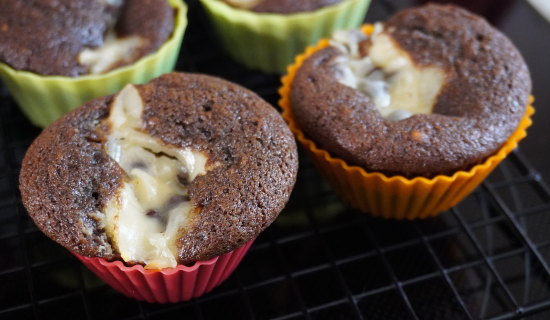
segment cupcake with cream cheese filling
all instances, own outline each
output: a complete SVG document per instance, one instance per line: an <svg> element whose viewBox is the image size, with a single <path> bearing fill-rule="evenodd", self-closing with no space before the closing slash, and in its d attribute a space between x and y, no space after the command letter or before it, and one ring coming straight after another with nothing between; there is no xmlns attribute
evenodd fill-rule
<svg viewBox="0 0 550 320"><path fill-rule="evenodd" d="M15 69L29 71L42 75L57 75L74 77L87 74L100 74L130 64L155 51L169 38L174 26L174 12L166 0L133 1L113 0L98 0L60 1L53 3L42 1L25 1L15 0L1 2L0 9L4 13L0 19L1 30L0 40L3 44L0 50L0 60Z"/></svg>
<svg viewBox="0 0 550 320"><path fill-rule="evenodd" d="M531 89L529 72L519 52L507 38L480 18L456 7L431 5L401 12L382 24L376 24L372 33L368 35L358 31L337 31L330 42L331 46L317 52L307 59L297 73L293 83L290 98L293 114L305 133L332 154L367 170L408 177L422 176L431 177L441 174L450 175L458 170L467 170L496 152L514 131L525 112Z"/></svg>
<svg viewBox="0 0 550 320"><path fill-rule="evenodd" d="M182 0L147 0L125 1L121 0L35 1L16 0L0 2L0 11L8 13L0 17L0 66L0 76L16 102L33 124L44 128L66 113L94 98L119 92L127 83L143 84L162 74L173 71L187 22L187 8Z"/></svg>
<svg viewBox="0 0 550 320"><path fill-rule="evenodd" d="M174 73L160 77L145 85L129 85L115 96L95 99L61 119L45 130L32 145L25 158L20 181L25 205L38 227L48 236L78 255L124 261L128 265L140 264L149 270L159 270L211 259L236 249L253 239L273 221L287 202L296 178L297 164L296 146L290 132L277 112L263 100L248 90L223 80L206 76Z"/></svg>
<svg viewBox="0 0 550 320"><path fill-rule="evenodd" d="M298 55L282 80L280 105L287 123L335 192L354 207L377 216L398 219L413 219L433 216L454 206L472 192L517 145L532 122L530 117L533 113L529 72L519 52L507 38L481 18L454 6L428 5L401 11L383 23L362 26L359 30L337 31L331 39L322 39L316 46L307 48L304 54Z"/></svg>

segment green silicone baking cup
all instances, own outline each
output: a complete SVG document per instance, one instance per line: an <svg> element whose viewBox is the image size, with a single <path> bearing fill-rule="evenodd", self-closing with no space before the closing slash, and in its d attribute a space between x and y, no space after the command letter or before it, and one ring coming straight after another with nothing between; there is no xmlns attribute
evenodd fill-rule
<svg viewBox="0 0 550 320"><path fill-rule="evenodd" d="M256 69L269 73L276 72L284 72L287 66L293 62L296 55L304 51L306 46L315 44L320 38L329 38L334 31L341 29L355 29L361 24L371 0L346 0L336 5L325 7L315 11L285 15L260 13L235 8L220 0L201 0L213 23L220 39L228 53L237 61L249 68Z"/></svg>
<svg viewBox="0 0 550 320"><path fill-rule="evenodd" d="M3 63L0 63L0 77L11 93L16 102L32 123L40 127L45 128L66 113L78 107L91 99L111 94L117 92L128 83L141 84L146 83L151 79L166 73L173 71L179 52L185 29L187 25L187 7L182 0L168 0L171 6L177 9L177 14L175 18L174 30L168 40L154 53L143 58L131 65L119 68L105 74L97 75L86 75L74 78L61 76L42 76L31 72L15 70Z"/></svg>

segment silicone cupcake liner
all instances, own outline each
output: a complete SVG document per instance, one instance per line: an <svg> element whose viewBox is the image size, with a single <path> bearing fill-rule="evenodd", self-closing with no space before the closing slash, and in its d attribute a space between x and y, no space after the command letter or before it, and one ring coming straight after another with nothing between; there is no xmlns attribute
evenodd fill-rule
<svg viewBox="0 0 550 320"><path fill-rule="evenodd" d="M154 271L145 270L140 264L128 268L120 261L109 262L101 258L91 258L78 255L73 253L82 263L104 281L118 291L129 297L139 300L144 300L150 303L161 303L185 301L198 297L210 291L228 278L240 262L254 241L255 238L238 249L207 261L199 261L189 267L183 265L173 268Z"/></svg>
<svg viewBox="0 0 550 320"><path fill-rule="evenodd" d="M326 151L318 148L313 141L306 137L295 120L290 107L290 88L296 72L302 64L304 60L315 52L329 45L328 39L323 39L314 47L308 47L304 53L297 56L294 64L288 67L288 74L282 78L282 86L279 91L281 97L279 104L283 110L282 115L292 131L311 157L315 165L337 194L353 206L364 212L368 212L375 216L398 219L408 219L425 218L446 210L457 204L475 189L500 162L516 147L518 142L526 136L526 129L532 124L531 117L535 110L531 105L534 99L531 95L526 112L517 129L497 152L483 163L475 166L470 171L459 171L450 176L439 175L431 179L420 177L409 179L399 176L388 177L378 172L368 172L359 166L350 166L344 161L333 157ZM371 33L373 25L365 25L360 29L367 34Z"/></svg>
<svg viewBox="0 0 550 320"><path fill-rule="evenodd" d="M329 37L335 30L356 28L361 24L371 0L346 0L339 4L322 8L311 12L299 13L286 15L278 14L255 13L251 11L234 8L221 0L201 0L208 13L225 48L234 59L249 68L256 69L266 72L284 72L287 66L294 61L294 57L304 50L306 46L315 44L321 37Z"/></svg>
<svg viewBox="0 0 550 320"><path fill-rule="evenodd" d="M105 74L97 75L86 75L75 78L60 76L42 76L31 72L15 70L3 63L0 63L0 77L22 110L33 124L45 128L64 114L78 107L91 99L117 92L128 83L141 84L146 83L151 79L166 73L173 71L179 52L185 29L187 25L187 7L182 0L169 0L170 5L178 10L175 19L174 30L171 36L156 52L143 58L131 65L113 70Z"/></svg>

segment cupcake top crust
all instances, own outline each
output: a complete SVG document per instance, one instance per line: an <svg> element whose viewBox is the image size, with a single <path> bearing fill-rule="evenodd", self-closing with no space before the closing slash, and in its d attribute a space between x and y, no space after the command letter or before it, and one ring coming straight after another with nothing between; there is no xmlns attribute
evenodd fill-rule
<svg viewBox="0 0 550 320"><path fill-rule="evenodd" d="M320 8L337 4L344 0L223 0L234 7L250 10L259 13L267 13L288 14L300 12L308 12L316 10Z"/></svg>
<svg viewBox="0 0 550 320"><path fill-rule="evenodd" d="M174 24L174 11L165 0L58 0L54 1L42 0L13 0L0 2L0 44L0 60L15 69L28 71L43 75L58 75L74 77L81 75L103 73L119 67L133 63L142 57L157 50L171 34Z"/></svg>
<svg viewBox="0 0 550 320"><path fill-rule="evenodd" d="M51 238L77 254L108 259L122 259L128 264L143 264L146 269L159 269L211 258L236 249L255 237L275 219L286 203L295 182L298 164L296 147L292 134L276 110L251 91L221 79L200 75L174 73L161 76L145 85L128 86L117 95L95 99L65 116L46 129L32 144L25 157L20 178L20 184L24 205L39 228Z"/></svg>
<svg viewBox="0 0 550 320"><path fill-rule="evenodd" d="M329 47L318 51L308 58L297 72L292 85L290 97L292 112L305 134L333 155L367 170L408 177L422 176L431 177L440 174L450 175L458 170L467 170L496 152L514 131L525 113L531 89L530 75L521 55L508 38L492 27L484 19L457 7L432 4L399 12L384 23L377 23L370 37L358 30L336 32Z"/></svg>

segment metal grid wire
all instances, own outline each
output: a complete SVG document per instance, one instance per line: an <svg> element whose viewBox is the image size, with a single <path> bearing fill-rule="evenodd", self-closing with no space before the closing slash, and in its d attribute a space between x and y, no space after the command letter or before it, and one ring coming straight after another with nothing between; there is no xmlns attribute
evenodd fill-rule
<svg viewBox="0 0 550 320"><path fill-rule="evenodd" d="M228 280L210 293L187 302L163 305L142 303L121 295L105 284L83 266L66 250L45 237L31 221L22 205L17 185L21 161L27 148L41 130L30 125L17 108L5 88L0 89L0 319L167 319L171 317L190 319L518 319L550 319L550 232L550 189L519 152L512 153L479 188L462 203L432 219L410 222L390 221L372 218L355 211L335 196L306 157L301 153L298 181L289 203L276 222L260 235L238 268ZM223 53L198 2L189 0L189 24L177 70L213 74L241 84L255 91L275 106L277 99L278 77L251 72L234 63ZM373 20L384 19L393 9L390 2L373 0L368 16Z"/></svg>

